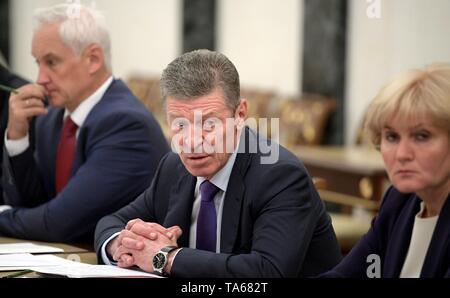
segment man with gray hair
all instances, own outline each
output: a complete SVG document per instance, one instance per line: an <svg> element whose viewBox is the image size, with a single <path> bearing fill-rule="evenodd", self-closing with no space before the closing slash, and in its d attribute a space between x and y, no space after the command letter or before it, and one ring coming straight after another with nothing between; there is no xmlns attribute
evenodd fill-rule
<svg viewBox="0 0 450 298"><path fill-rule="evenodd" d="M35 15L35 28L32 44L32 53L36 60L39 70L36 84L25 85L10 96L9 117L5 135L3 188L5 193L4 201L6 205L1 207L0 220L0 234L20 238L62 242L91 242L96 223L102 217L122 207L139 194L150 184L160 159L168 150L167 143L158 124L153 117L121 81L113 78L111 71L110 38L102 17L98 11L78 5L76 15L70 13L73 5L64 4L38 10Z"/></svg>
<svg viewBox="0 0 450 298"><path fill-rule="evenodd" d="M299 277L312 276L334 266L340 260L340 252L330 219L304 167L292 153L277 144L272 144L278 151L277 159L270 163L263 162L264 152L252 148L261 149L261 144L271 142L243 125L247 112L247 101L240 98L239 75L233 64L222 54L206 50L198 50L184 54L169 64L162 74L161 89L171 130L173 148L177 153L170 153L163 158L151 186L132 203L113 214L102 219L97 225L95 244L99 260L105 263L115 263L122 267L139 266L142 270L179 277Z"/></svg>

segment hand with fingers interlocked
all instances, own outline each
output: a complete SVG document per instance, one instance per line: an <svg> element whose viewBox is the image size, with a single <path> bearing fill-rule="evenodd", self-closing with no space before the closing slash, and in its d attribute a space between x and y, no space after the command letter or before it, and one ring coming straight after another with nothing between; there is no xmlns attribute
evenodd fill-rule
<svg viewBox="0 0 450 298"><path fill-rule="evenodd" d="M121 231L118 237L111 241L106 248L108 253L114 260L118 262L118 266L125 267L138 266L143 270L149 272L153 272L153 267L152 260L155 254L157 254L160 249L167 246L177 246L177 239L182 235L182 230L177 226L166 228L156 223L145 222L139 219L135 219L128 222L124 230Z"/></svg>

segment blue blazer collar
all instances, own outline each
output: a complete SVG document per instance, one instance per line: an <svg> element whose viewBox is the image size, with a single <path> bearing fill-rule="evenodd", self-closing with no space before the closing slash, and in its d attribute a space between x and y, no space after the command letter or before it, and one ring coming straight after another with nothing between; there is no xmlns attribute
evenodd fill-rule
<svg viewBox="0 0 450 298"><path fill-rule="evenodd" d="M410 241L412 234L412 230L415 216L420 209L420 200L414 195L400 212L393 226L392 232L389 236L386 252L383 264L383 277L393 278L395 277L399 277L409 246Z"/></svg>
<svg viewBox="0 0 450 298"><path fill-rule="evenodd" d="M440 214L425 258L423 267L422 268L421 277L429 277L444 276L450 265L450 252L449 248L450 232L450 194L449 194Z"/></svg>
<svg viewBox="0 0 450 298"><path fill-rule="evenodd" d="M409 248L415 216L419 212L421 200L414 195L412 197L400 213L393 227L392 233L389 235L388 244L386 251L385 259L383 263L383 277L394 278L399 277ZM444 276L450 265L450 253L449 249L450 229L450 195L449 195L442 209L431 240L423 265L421 273L421 277L429 277Z"/></svg>

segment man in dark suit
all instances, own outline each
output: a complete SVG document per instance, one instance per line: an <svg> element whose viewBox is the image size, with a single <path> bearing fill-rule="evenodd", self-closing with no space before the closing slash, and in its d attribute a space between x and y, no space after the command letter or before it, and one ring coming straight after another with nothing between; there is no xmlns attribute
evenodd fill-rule
<svg viewBox="0 0 450 298"><path fill-rule="evenodd" d="M113 214L102 219L97 225L95 243L99 260L108 263L116 261L120 267L138 266L146 271L180 277L287 277L310 276L326 270L338 262L340 258L339 248L330 220L306 170L294 155L279 145L266 140L250 129L242 127L247 114L247 101L240 98L239 76L233 64L222 54L205 50L197 50L183 55L171 62L163 73L161 81L162 95L166 102L167 114L171 129L173 149L179 154L170 153L163 158L151 186L132 203Z"/></svg>
<svg viewBox="0 0 450 298"><path fill-rule="evenodd" d="M14 88L18 88L28 83L26 80L9 71L9 70L0 63L0 84L10 87ZM4 90L0 90L0 136L4 136L5 131L7 126L8 118L8 107L9 107L8 103L10 92ZM0 183L0 205L3 204L3 191ZM0 148L3 148L4 142L4 137L0 137ZM0 177L2 176L1 172L2 156L0 154Z"/></svg>
<svg viewBox="0 0 450 298"><path fill-rule="evenodd" d="M24 86L18 89L18 93L11 95L4 153L4 164L3 186L5 193L5 203L0 214L0 233L8 236L47 241L72 242L91 241L97 221L102 217L126 205L150 184L160 159L169 150L166 141L158 124L145 108L132 94L122 81L112 78L111 70L109 34L97 11L80 6L77 16L68 17L68 5L59 5L36 12L35 20L38 25L33 36L32 51L39 68L37 83ZM30 141L30 120L35 118L35 142ZM45 107L44 98L48 98L50 108Z"/></svg>

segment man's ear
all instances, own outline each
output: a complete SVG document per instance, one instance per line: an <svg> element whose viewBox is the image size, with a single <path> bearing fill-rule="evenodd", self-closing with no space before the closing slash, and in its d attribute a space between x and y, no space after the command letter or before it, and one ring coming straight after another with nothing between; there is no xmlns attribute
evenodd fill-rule
<svg viewBox="0 0 450 298"><path fill-rule="evenodd" d="M244 122L245 121L248 115L248 103L247 99L243 98L242 98L236 110L235 117L241 118Z"/></svg>
<svg viewBox="0 0 450 298"><path fill-rule="evenodd" d="M237 108L236 109L234 117L235 119L235 123L237 127L238 130L242 129L245 125L245 121L247 117L248 103L249 102L245 99L241 99L239 104Z"/></svg>
<svg viewBox="0 0 450 298"><path fill-rule="evenodd" d="M89 68L88 67L89 74L93 74L97 72L100 69L105 66L103 50L100 46L96 44L92 44L87 47L84 52L84 55L88 64Z"/></svg>

